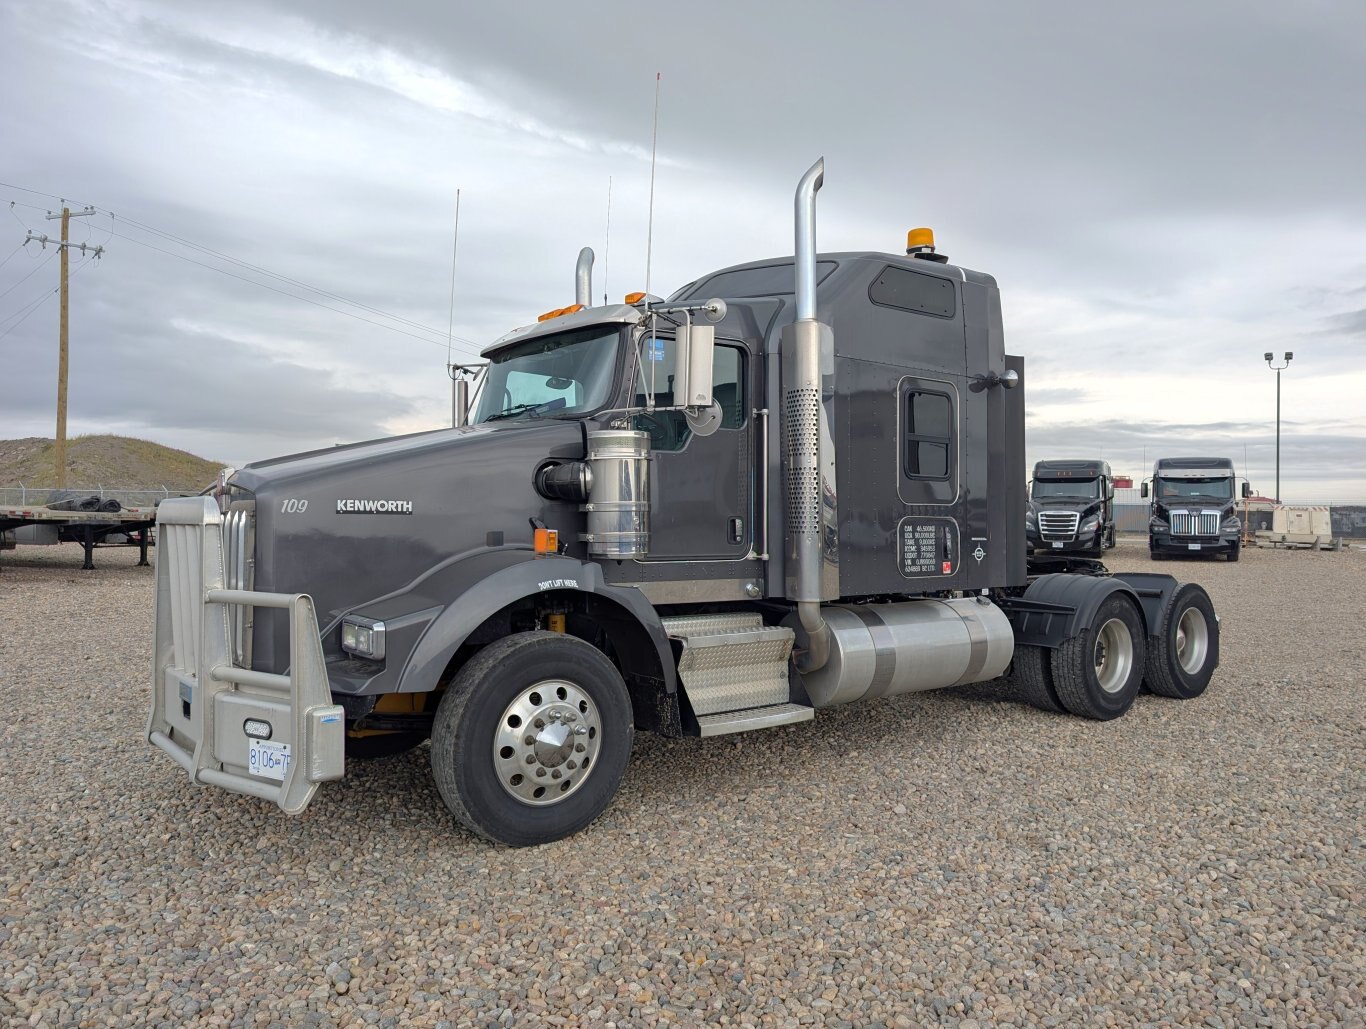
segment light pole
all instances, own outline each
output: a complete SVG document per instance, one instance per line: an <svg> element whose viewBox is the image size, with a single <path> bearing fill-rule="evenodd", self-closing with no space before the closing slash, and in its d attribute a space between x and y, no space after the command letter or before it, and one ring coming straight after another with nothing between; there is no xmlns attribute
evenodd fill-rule
<svg viewBox="0 0 1366 1029"><path fill-rule="evenodd" d="M1276 372L1276 476L1275 499L1276 504L1280 505L1280 494L1279 490L1280 476L1280 415L1281 403L1280 374L1288 365L1293 358L1293 352L1284 352L1283 359L1285 364L1277 365L1273 363L1274 357L1273 353L1267 352L1263 355L1269 367Z"/></svg>

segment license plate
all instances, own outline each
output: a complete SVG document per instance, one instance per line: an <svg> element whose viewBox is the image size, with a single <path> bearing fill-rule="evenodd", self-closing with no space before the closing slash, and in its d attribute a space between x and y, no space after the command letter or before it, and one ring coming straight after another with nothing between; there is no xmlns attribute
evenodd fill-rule
<svg viewBox="0 0 1366 1029"><path fill-rule="evenodd" d="M1187 545L1189 550L1197 551L1201 549L1202 544L1196 543L1192 543Z"/></svg>
<svg viewBox="0 0 1366 1029"><path fill-rule="evenodd" d="M1051 543L1054 549L1062 549L1064 546L1064 541L1055 541Z"/></svg>
<svg viewBox="0 0 1366 1029"><path fill-rule="evenodd" d="M280 742L252 739L249 743L248 766L249 772L253 775L283 782L287 773L290 761L290 744Z"/></svg>

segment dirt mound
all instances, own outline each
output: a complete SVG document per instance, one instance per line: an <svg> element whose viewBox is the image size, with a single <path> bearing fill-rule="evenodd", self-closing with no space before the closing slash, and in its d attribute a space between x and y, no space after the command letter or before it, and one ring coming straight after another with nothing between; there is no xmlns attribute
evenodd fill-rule
<svg viewBox="0 0 1366 1029"><path fill-rule="evenodd" d="M212 481L222 467L220 463L149 441L112 435L79 436L68 441L66 459L68 488L157 489L164 487L172 491L197 491ZM52 487L56 482L53 439L32 437L14 440L0 440L0 487L24 485L31 487Z"/></svg>

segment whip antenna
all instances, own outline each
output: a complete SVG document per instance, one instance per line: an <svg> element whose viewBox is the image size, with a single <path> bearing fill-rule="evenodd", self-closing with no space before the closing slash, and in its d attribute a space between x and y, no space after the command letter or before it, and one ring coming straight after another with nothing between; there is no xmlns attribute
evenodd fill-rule
<svg viewBox="0 0 1366 1029"><path fill-rule="evenodd" d="M458 229L461 191L458 187L456 194L452 263L448 325L448 353L447 357L448 375L451 367L451 352L453 337L453 323L454 297L456 270L456 261L458 250Z"/></svg>
<svg viewBox="0 0 1366 1029"><path fill-rule="evenodd" d="M645 281L646 307L648 311L651 279L652 235L657 143L658 114L659 110L660 81L661 73L657 72L656 81L656 89L652 135L650 188L647 239L647 263Z"/></svg>
<svg viewBox="0 0 1366 1029"><path fill-rule="evenodd" d="M606 220L606 237L603 262L604 307L608 302L608 290L607 286L608 264L610 257L610 222L611 206L612 178L609 174L607 197Z"/></svg>

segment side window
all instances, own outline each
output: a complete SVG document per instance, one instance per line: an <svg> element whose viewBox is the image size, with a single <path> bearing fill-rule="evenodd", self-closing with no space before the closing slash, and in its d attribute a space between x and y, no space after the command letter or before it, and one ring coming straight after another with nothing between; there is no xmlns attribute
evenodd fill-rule
<svg viewBox="0 0 1366 1029"><path fill-rule="evenodd" d="M719 343L714 347L713 368L713 400L721 409L721 429L738 429L746 423L744 356L741 348ZM652 391L656 408L674 406L673 373L676 350L675 339L667 337L646 338L642 345L641 372L634 403L643 407ZM653 450L681 451L693 433L682 411L657 411L652 414L636 416L636 428L650 432Z"/></svg>
<svg viewBox="0 0 1366 1029"><path fill-rule="evenodd" d="M953 401L948 393L912 387L904 393L903 472L908 479L919 480L944 481L949 480L952 469L954 425Z"/></svg>

